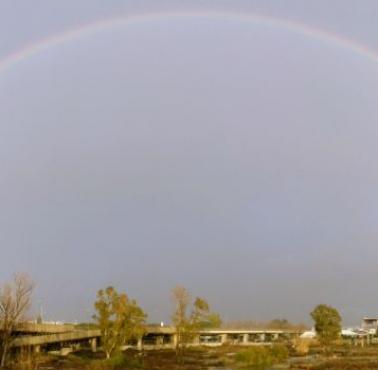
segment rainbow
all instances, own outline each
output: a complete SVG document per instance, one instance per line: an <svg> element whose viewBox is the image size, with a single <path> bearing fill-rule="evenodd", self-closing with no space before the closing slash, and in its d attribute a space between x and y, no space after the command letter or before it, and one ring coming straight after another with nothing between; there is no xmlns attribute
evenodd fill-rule
<svg viewBox="0 0 378 370"><path fill-rule="evenodd" d="M95 21L67 31L57 34L27 45L6 56L0 60L0 73L4 72L21 62L36 54L55 46L76 40L113 27L129 25L137 23L176 18L180 17L187 18L222 19L243 22L251 22L262 25L285 29L312 39L315 39L325 43L333 45L359 55L374 62L378 62L378 52L372 48L358 42L327 31L312 27L300 22L253 13L238 13L210 12L170 12L147 14L137 14L121 16Z"/></svg>

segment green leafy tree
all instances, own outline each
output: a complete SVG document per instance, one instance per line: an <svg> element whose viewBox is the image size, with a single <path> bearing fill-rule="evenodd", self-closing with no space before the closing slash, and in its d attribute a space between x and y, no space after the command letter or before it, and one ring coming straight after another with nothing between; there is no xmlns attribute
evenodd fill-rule
<svg viewBox="0 0 378 370"><path fill-rule="evenodd" d="M311 312L311 316L314 321L315 325L315 329L318 336L320 342L324 345L329 345L334 341L339 338L341 331L341 326L342 320L338 310L328 305L320 304Z"/></svg>
<svg viewBox="0 0 378 370"><path fill-rule="evenodd" d="M197 297L194 302L193 307L191 318L191 324L194 330L199 330L203 329L216 328L221 327L222 321L219 314L211 312L209 305L206 299L199 297Z"/></svg>
<svg viewBox="0 0 378 370"><path fill-rule="evenodd" d="M193 328L200 329L206 326L206 318L208 315L210 310L209 305L206 299L198 297L197 297L194 302L191 316L190 320L193 327Z"/></svg>
<svg viewBox="0 0 378 370"><path fill-rule="evenodd" d="M95 303L96 314L94 317L101 331L103 347L108 360L116 350L121 346L125 344L132 339L137 339L143 336L145 329L145 324L146 316L135 300L130 300L125 293L118 293L113 287L109 287L104 290L100 290L97 294L97 299Z"/></svg>
<svg viewBox="0 0 378 370"><path fill-rule="evenodd" d="M193 305L191 296L188 290L181 286L177 286L172 291L172 297L175 307L172 317L172 321L176 329L177 340L176 351L178 353L191 341L198 331L207 328L212 328L219 327L222 322L219 314L210 312L210 307L206 299L199 297L195 298Z"/></svg>
<svg viewBox="0 0 378 370"><path fill-rule="evenodd" d="M222 326L223 322L221 317L220 314L214 312L210 312L207 317L205 325L206 328L210 328L214 329L219 328Z"/></svg>

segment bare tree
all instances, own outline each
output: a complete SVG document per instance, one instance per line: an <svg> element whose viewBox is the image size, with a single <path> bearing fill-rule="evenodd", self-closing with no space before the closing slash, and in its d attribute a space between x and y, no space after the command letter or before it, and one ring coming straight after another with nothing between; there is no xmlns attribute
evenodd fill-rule
<svg viewBox="0 0 378 370"><path fill-rule="evenodd" d="M31 305L31 296L34 288L34 284L28 276L24 274L16 274L12 282L5 283L0 288L0 367L4 367L6 363L7 355L13 339L12 335L18 325L25 321L26 315Z"/></svg>
<svg viewBox="0 0 378 370"><path fill-rule="evenodd" d="M176 331L177 338L176 345L176 351L178 354L185 344L187 335L190 330L190 322L187 313L189 304L191 303L191 295L185 287L180 286L176 286L172 291L172 299L174 306L174 311L172 317L172 321L175 327Z"/></svg>

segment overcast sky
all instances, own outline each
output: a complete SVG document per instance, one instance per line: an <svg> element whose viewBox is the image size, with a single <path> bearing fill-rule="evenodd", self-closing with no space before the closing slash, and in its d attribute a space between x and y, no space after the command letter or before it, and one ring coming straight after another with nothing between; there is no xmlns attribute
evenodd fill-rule
<svg viewBox="0 0 378 370"><path fill-rule="evenodd" d="M205 296L225 320L240 319L268 320L277 317L309 322L309 312L319 302L339 307L346 324L357 324L364 315L378 315L378 301L376 290L378 251L378 62L347 48L277 25L224 17L164 16L106 28L45 49L0 72L0 282L10 278L14 272L28 272L36 282L35 305L42 303L48 320L83 320L89 318L97 289L112 284L137 299L149 314L151 322L170 319L170 289L178 284L188 287L194 295ZM233 0L199 1L32 0L0 0L0 61L24 46L95 21L122 15L174 12L206 14L210 12L262 14L305 24L378 50L378 2L374 0L252 1Z"/></svg>

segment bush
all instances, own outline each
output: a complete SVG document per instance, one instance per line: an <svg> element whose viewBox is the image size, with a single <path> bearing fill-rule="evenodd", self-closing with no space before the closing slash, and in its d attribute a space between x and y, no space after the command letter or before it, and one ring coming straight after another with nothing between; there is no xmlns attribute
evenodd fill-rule
<svg viewBox="0 0 378 370"><path fill-rule="evenodd" d="M98 360L91 363L85 368L88 370L114 370L133 369L141 367L141 363L138 359L132 358L122 353L118 353L109 359L105 360Z"/></svg>
<svg viewBox="0 0 378 370"><path fill-rule="evenodd" d="M275 364L284 362L287 360L289 356L289 352L286 346L282 345L274 345L270 350L272 357L273 361Z"/></svg>
<svg viewBox="0 0 378 370"><path fill-rule="evenodd" d="M282 345L276 345L271 347L259 346L255 346L241 351L237 353L235 358L242 366L254 368L259 369L265 369L275 364L281 363L287 360L288 356L288 351L286 347Z"/></svg>
<svg viewBox="0 0 378 370"><path fill-rule="evenodd" d="M252 347L241 351L236 354L236 361L247 367L251 367L260 369L264 369L272 365L273 361L272 357L269 350L265 347L259 346L255 346L257 347Z"/></svg>
<svg viewBox="0 0 378 370"><path fill-rule="evenodd" d="M316 344L316 340L312 339L298 338L294 340L293 341L293 349L295 350L295 354L303 356L308 354L310 350L310 347L312 347Z"/></svg>

